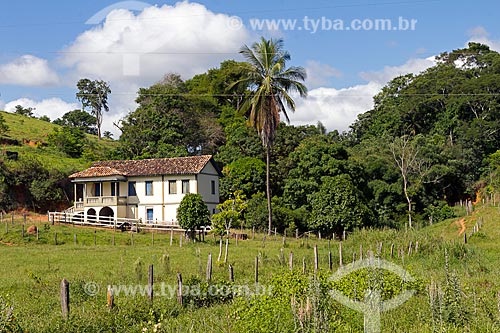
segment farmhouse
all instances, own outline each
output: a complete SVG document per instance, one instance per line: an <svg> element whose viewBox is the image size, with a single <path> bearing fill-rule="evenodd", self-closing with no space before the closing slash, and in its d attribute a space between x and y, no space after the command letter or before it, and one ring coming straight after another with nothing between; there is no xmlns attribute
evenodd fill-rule
<svg viewBox="0 0 500 333"><path fill-rule="evenodd" d="M177 224L176 211L185 193L197 193L201 194L211 214L216 213L216 206L219 202L219 178L221 174L211 155L200 156L138 160L124 160L96 162L88 169L72 174L70 178L74 184L75 198L75 204L71 209L72 213L82 215L85 220L92 219L104 219L119 218L140 219L147 223L162 223Z"/></svg>

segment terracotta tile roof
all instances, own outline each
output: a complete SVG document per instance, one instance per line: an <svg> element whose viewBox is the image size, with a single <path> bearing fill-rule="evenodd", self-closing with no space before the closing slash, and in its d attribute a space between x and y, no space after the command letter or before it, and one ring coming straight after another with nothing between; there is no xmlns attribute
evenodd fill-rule
<svg viewBox="0 0 500 333"><path fill-rule="evenodd" d="M82 178L101 177L110 176L121 175L125 175L124 173L114 168L105 166L91 166L91 167L87 169L73 174L68 177L71 178Z"/></svg>
<svg viewBox="0 0 500 333"><path fill-rule="evenodd" d="M83 178L109 176L113 175L134 176L167 175L190 174L199 174L205 166L212 158L211 154L202 156L198 156L171 158L152 159L140 160L116 160L96 162L88 169L71 175L70 178Z"/></svg>

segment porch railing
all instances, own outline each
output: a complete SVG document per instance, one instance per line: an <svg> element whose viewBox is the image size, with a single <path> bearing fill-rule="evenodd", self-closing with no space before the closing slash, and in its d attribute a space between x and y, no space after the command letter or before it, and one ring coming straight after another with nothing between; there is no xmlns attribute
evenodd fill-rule
<svg viewBox="0 0 500 333"><path fill-rule="evenodd" d="M150 221L150 223L141 219L121 218L92 215L86 215L82 212L76 212L72 213L66 212L49 212L48 217L50 223L59 223L75 225L90 226L117 229L127 229L160 230L164 230L185 231L178 224L176 221Z"/></svg>

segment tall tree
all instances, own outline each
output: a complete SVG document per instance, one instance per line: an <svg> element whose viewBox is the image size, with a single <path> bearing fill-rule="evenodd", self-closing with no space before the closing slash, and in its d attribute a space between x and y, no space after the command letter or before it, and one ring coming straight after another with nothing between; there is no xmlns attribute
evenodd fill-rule
<svg viewBox="0 0 500 333"><path fill-rule="evenodd" d="M96 122L96 118L90 114L84 111L80 110L74 110L64 114L62 117L55 120L52 122L55 124L72 127L80 129L86 133L96 135L97 133Z"/></svg>
<svg viewBox="0 0 500 333"><path fill-rule="evenodd" d="M92 81L86 78L78 81L77 86L79 91L76 95L77 99L82 103L82 111L86 108L90 108L90 113L94 115L96 119L97 131L98 138L101 139L102 111L109 111L108 102L108 95L112 92L107 82L100 80L96 80Z"/></svg>
<svg viewBox="0 0 500 333"><path fill-rule="evenodd" d="M286 62L291 59L290 54L284 50L284 44L282 39L273 39L267 40L262 37L260 42L256 42L250 47L245 45L241 48L240 52L250 65L244 78L237 81L229 87L244 86L251 91L239 109L248 115L250 125L256 129L266 151L266 186L268 210L268 232L271 233L272 221L272 215L270 183L270 151L280 119L280 112L284 115L287 122L289 122L287 110L295 111L295 103L288 92L296 92L302 97L307 97L307 89L302 82L306 79L306 73L303 67L286 67Z"/></svg>

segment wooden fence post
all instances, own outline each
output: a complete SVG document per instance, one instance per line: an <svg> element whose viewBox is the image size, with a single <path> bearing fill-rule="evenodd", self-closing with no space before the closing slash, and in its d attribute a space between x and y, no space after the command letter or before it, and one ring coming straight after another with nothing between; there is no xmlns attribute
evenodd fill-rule
<svg viewBox="0 0 500 333"><path fill-rule="evenodd" d="M96 230L94 230L94 237L93 235L94 242L94 246L96 246Z"/></svg>
<svg viewBox="0 0 500 333"><path fill-rule="evenodd" d="M177 273L177 302L181 305L183 305L183 300L182 281L182 277L181 273Z"/></svg>
<svg viewBox="0 0 500 333"><path fill-rule="evenodd" d="M289 255L289 267L290 271L293 271L293 252L291 251Z"/></svg>
<svg viewBox="0 0 500 333"><path fill-rule="evenodd" d="M395 246L393 242L391 245L391 258L395 257L394 256L394 248Z"/></svg>
<svg viewBox="0 0 500 333"><path fill-rule="evenodd" d="M360 244L359 256L359 260L363 260L363 246L364 245Z"/></svg>
<svg viewBox="0 0 500 333"><path fill-rule="evenodd" d="M61 305L62 311L62 315L65 320L69 319L70 308L69 287L69 282L64 278L61 282L60 291Z"/></svg>
<svg viewBox="0 0 500 333"><path fill-rule="evenodd" d="M112 310L114 306L114 292L111 285L108 285L107 292L107 306L109 310Z"/></svg>
<svg viewBox="0 0 500 333"><path fill-rule="evenodd" d="M259 259L257 255L255 258L255 282L257 285L258 281L258 276L259 270L258 265L259 265L258 263Z"/></svg>
<svg viewBox="0 0 500 333"><path fill-rule="evenodd" d="M131 236L131 245L134 246L134 234L132 231Z"/></svg>
<svg viewBox="0 0 500 333"><path fill-rule="evenodd" d="M154 277L153 264L151 264L150 266L149 264L148 281L148 295L149 301L152 305L153 301L153 291Z"/></svg>
<svg viewBox="0 0 500 333"><path fill-rule="evenodd" d="M24 227L24 223L22 226L21 234L22 238L24 238L25 232Z"/></svg>
<svg viewBox="0 0 500 333"><path fill-rule="evenodd" d="M183 234L181 232L180 236L179 245L182 249Z"/></svg>
<svg viewBox="0 0 500 333"><path fill-rule="evenodd" d="M304 275L306 272L306 261L305 257L303 257L302 264L302 269Z"/></svg>
<svg viewBox="0 0 500 333"><path fill-rule="evenodd" d="M328 254L329 269L331 272L333 268L332 253L333 252L329 251Z"/></svg>
<svg viewBox="0 0 500 333"><path fill-rule="evenodd" d="M11 224L14 225L14 213L12 213L11 218Z"/></svg>
<svg viewBox="0 0 500 333"><path fill-rule="evenodd" d="M39 229L37 226L36 231L36 240L39 240Z"/></svg>
<svg viewBox="0 0 500 333"><path fill-rule="evenodd" d="M343 265L343 261L342 246L342 242L340 242L339 245L339 267L342 267Z"/></svg>
<svg viewBox="0 0 500 333"><path fill-rule="evenodd" d="M74 234L74 244L76 247L77 243L77 236L78 235Z"/></svg>
<svg viewBox="0 0 500 333"><path fill-rule="evenodd" d="M256 239L255 238L255 226L253 226L252 229L252 240Z"/></svg>
<svg viewBox="0 0 500 333"><path fill-rule="evenodd" d="M314 273L316 274L318 270L319 266L318 249L316 244L314 247Z"/></svg>
<svg viewBox="0 0 500 333"><path fill-rule="evenodd" d="M170 231L170 246L172 246L173 242L173 225Z"/></svg>
<svg viewBox="0 0 500 333"><path fill-rule="evenodd" d="M207 281L211 281L212 277L212 255L213 254L209 253L207 261L206 275L206 279Z"/></svg>
<svg viewBox="0 0 500 333"><path fill-rule="evenodd" d="M234 272L233 267L230 263L229 268L229 280L230 282L234 282Z"/></svg>

